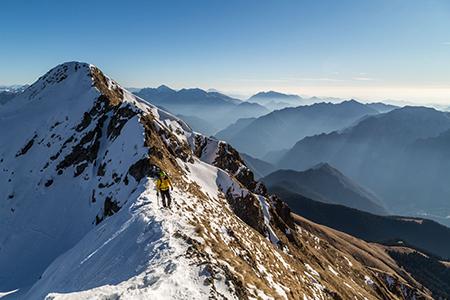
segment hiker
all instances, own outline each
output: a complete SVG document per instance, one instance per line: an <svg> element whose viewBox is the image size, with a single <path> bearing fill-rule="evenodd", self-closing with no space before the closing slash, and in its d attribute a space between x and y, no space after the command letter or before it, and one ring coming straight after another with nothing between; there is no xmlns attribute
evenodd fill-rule
<svg viewBox="0 0 450 300"><path fill-rule="evenodd" d="M157 183L156 192L157 190L157 198L159 195L159 190L161 193L163 207L169 207L170 209L171 201L171 197L169 189L169 185L171 188L171 190L173 190L173 186L170 178L166 175L164 171L162 171L158 174L159 176ZM166 197L167 199L167 206L166 203Z"/></svg>

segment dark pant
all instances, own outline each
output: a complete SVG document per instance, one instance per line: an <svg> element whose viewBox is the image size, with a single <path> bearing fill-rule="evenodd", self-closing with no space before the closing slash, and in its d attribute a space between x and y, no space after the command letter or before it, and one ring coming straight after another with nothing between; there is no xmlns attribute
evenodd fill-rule
<svg viewBox="0 0 450 300"><path fill-rule="evenodd" d="M171 196L169 190L161 190L161 193L162 203L164 207L172 205L171 204ZM166 197L167 199L167 206L166 203Z"/></svg>

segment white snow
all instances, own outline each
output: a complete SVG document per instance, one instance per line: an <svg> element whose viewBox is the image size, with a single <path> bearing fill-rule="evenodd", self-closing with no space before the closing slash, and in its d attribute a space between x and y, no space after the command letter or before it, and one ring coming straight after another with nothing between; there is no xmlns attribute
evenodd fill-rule
<svg viewBox="0 0 450 300"><path fill-rule="evenodd" d="M191 267L189 263L182 255L188 246L182 240L172 237L177 230L185 232L194 232L191 227L176 215L164 210L160 210L153 192L154 184L150 179L146 184L146 188L136 202L128 204L119 211L114 218L109 218L93 230L73 248L57 259L46 271L42 276L54 288L59 286L64 288L60 293L53 293L49 294L49 299L98 299L102 297L124 297L129 299L133 297L139 297L165 299L176 299L178 295L184 295L191 299L204 299L209 292L198 275L201 269ZM31 295L46 295L48 288L39 282L29 291ZM67 269L71 270L78 269L76 273L66 273ZM108 274L116 274L112 279Z"/></svg>
<svg viewBox="0 0 450 300"><path fill-rule="evenodd" d="M343 282L346 286L353 290L355 289L352 287L352 286L345 282Z"/></svg>
<svg viewBox="0 0 450 300"><path fill-rule="evenodd" d="M348 263L350 267L353 267L353 265L350 260L346 257L344 255L344 258Z"/></svg>
<svg viewBox="0 0 450 300"><path fill-rule="evenodd" d="M336 276L339 276L339 273L336 272L331 265L328 265L328 269Z"/></svg>
<svg viewBox="0 0 450 300"><path fill-rule="evenodd" d="M316 271L308 264L306 263L305 265L310 273L316 277L319 277L320 279L320 274Z"/></svg>
<svg viewBox="0 0 450 300"><path fill-rule="evenodd" d="M111 185L113 173L125 175L130 165L146 156L147 150L144 146L144 132L137 116L129 119L116 139L109 142L104 131L100 140L101 145L94 165L90 164L80 176L74 178L73 169L64 169L62 175L57 175L55 167L72 150L69 144L55 160L48 159L58 153L76 127L99 93L92 85L92 79L86 75L92 66L83 64L79 71L74 71L75 63L69 63L69 76L58 84L47 82L43 79L58 77L57 70L40 80L30 89L0 109L0 125L2 129L0 143L1 170L0 181L9 183L6 188L0 190L2 199L11 199L1 203L0 234L0 295L9 299L47 299L92 299L121 297L137 299L142 298L175 299L179 298L204 299L209 296L209 288L204 286L201 268L193 266L182 255L188 245L181 239L172 237L178 230L188 235L195 230L187 221L158 207L153 179L148 178L139 185L128 175L129 184ZM218 192L216 181L222 171L198 161L189 167L195 175L190 180L200 183L205 192L215 198ZM172 128L188 129L183 122L178 122L176 118L125 92L125 100L133 103L141 110L155 112L164 117L161 123ZM113 195L123 206L120 211L97 226L93 224L96 215L104 210L101 201L92 202L93 194L98 200ZM26 154L15 157L31 139L33 144ZM104 177L96 176L99 167L103 162L107 163ZM174 194L178 201L188 201L175 189ZM97 125L93 121L85 130L89 132ZM54 180L50 186L44 186L48 180ZM105 188L97 188L102 182ZM108 78L110 87L115 86ZM73 137L80 140L83 135ZM23 126L16 126L19 121Z"/></svg>
<svg viewBox="0 0 450 300"><path fill-rule="evenodd" d="M263 208L264 218L264 222L268 229L269 236L268 238L270 242L278 247L279 247L279 240L272 228L271 229L270 222L271 218L270 213L270 205L268 200L262 196L257 196L261 204L262 210Z"/></svg>
<svg viewBox="0 0 450 300"><path fill-rule="evenodd" d="M285 269L290 270L292 269L290 265L286 263L282 256L277 252L275 251L273 251L274 255L278 258L285 268Z"/></svg>
<svg viewBox="0 0 450 300"><path fill-rule="evenodd" d="M78 128L100 93L93 85L90 64L72 62L57 67L45 75L26 91L0 108L0 200L0 298L7 300L44 299L209 299L213 290L204 280L213 278L204 264L197 264L186 254L190 246L186 238L204 245L203 253L209 255L212 263L221 264L236 273L230 262L220 258L214 251L214 242L231 243L235 237L230 234L230 228L238 229L244 249L229 247L236 257L244 256L246 251L251 251L258 269L252 269L257 276L261 276L277 297L287 299L290 291L270 268L293 270L279 251L269 243L279 247L279 240L271 226L270 204L266 198L256 195L264 213L264 222L268 229L268 241L234 215L223 193L229 190L234 194L245 196L251 193L226 172L211 165L215 159L222 142L208 139L200 160L195 157L187 162L178 158L174 159L183 171L180 175L186 184L194 184L206 197L186 191L185 186L174 181L174 203L171 210L161 209L155 192L155 180L148 176L137 182L129 172L129 167L149 154L145 145L145 131L140 121L145 114L152 114L156 128L172 133L161 137L166 142L175 139L181 144L186 143L195 150L195 141L199 136L182 121L124 90L124 102L120 107L127 107L137 113L132 118L119 118L126 122L119 135L111 139L107 135L107 125L114 111L108 111L105 125L97 132L100 116L90 115L91 121ZM58 167L83 138L88 139L91 132L93 137L82 146L89 147L99 143L97 156L83 168L84 160L65 167ZM219 270L214 276L214 290L227 299L237 299L232 286L226 282L224 273ZM305 280L317 298L322 299L324 287L319 284L320 274L305 263L311 283ZM97 225L98 218L103 217L106 198L121 206L120 210L105 218ZM275 299L272 295L252 285L247 285L252 299ZM204 213L208 215L208 223L201 228L192 226ZM115 82L106 77L108 87L113 90L122 89ZM200 229L205 230L202 238L195 233ZM256 247L252 240L258 238L262 241ZM266 261L270 253L271 264ZM316 244L321 241L313 237Z"/></svg>

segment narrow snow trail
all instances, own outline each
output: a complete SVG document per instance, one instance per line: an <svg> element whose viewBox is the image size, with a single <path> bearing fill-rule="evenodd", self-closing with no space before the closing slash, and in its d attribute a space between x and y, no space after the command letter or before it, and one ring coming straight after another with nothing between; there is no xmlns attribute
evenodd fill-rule
<svg viewBox="0 0 450 300"><path fill-rule="evenodd" d="M116 215L107 219L94 229L73 248L58 258L51 264L42 277L22 299L27 299L27 295L38 295L38 299L115 299L121 297L128 299L204 299L208 297L209 289L203 285L204 276L199 276L200 268L191 265L189 260L184 257L188 244L176 233L188 234L194 232L194 228L181 217L182 211L174 204L172 210L159 208L153 180L149 178L145 184L132 195L137 200L128 202ZM173 194L178 197L176 189Z"/></svg>
<svg viewBox="0 0 450 300"><path fill-rule="evenodd" d="M172 210L160 209L155 190L155 183L151 177L137 183L129 173L129 168L142 158L146 158L148 149L144 146L145 132L138 114L126 119L127 109L122 116L118 110L108 110L101 118L98 113L106 104L98 100L100 93L93 85L91 66L71 63L56 68L43 77L18 99L1 109L0 124L5 127L0 144L1 179L9 184L0 193L6 200L0 206L2 214L0 246L2 251L0 262L0 298L10 300L33 299L115 299L122 295L129 299L207 299L211 289L204 286L205 273L184 256L189 245L185 240L194 235L195 230L188 221L193 209L196 205L195 196L175 189L173 193L178 204L187 203L190 208L173 205ZM173 133L181 143L187 142L193 147L195 136L184 122L123 91L124 100L123 109L129 103L141 110L155 115L161 130ZM188 174L187 181L195 183L199 178L204 192L214 198L217 194L217 169L197 161L195 165L199 169L193 177ZM58 168L59 164L76 152L75 148L89 149L96 141L98 145L94 159L78 174L79 162ZM11 120L18 117L19 110L26 126L12 126ZM106 198L109 204L119 204L122 208L112 216L113 211L106 209ZM120 136L108 137L108 129L121 127ZM111 83L108 78L102 78L108 81L109 90ZM22 258L16 259L19 250Z"/></svg>

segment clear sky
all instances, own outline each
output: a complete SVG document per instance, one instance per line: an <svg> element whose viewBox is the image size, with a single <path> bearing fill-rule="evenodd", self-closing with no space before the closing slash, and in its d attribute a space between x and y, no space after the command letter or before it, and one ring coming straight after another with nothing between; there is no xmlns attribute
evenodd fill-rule
<svg viewBox="0 0 450 300"><path fill-rule="evenodd" d="M215 0L199 1L178 0L143 1L136 0L118 1L80 0L74 1L54 0L0 0L0 85L32 83L54 66L69 61L80 61L92 63L124 87L156 87L163 84L175 89L198 87L204 89L214 88L226 92L240 92L246 94L272 90L285 93L314 96L357 97L370 100L392 99L429 102L450 102L450 1L446 0L341 0L253 1Z"/></svg>

